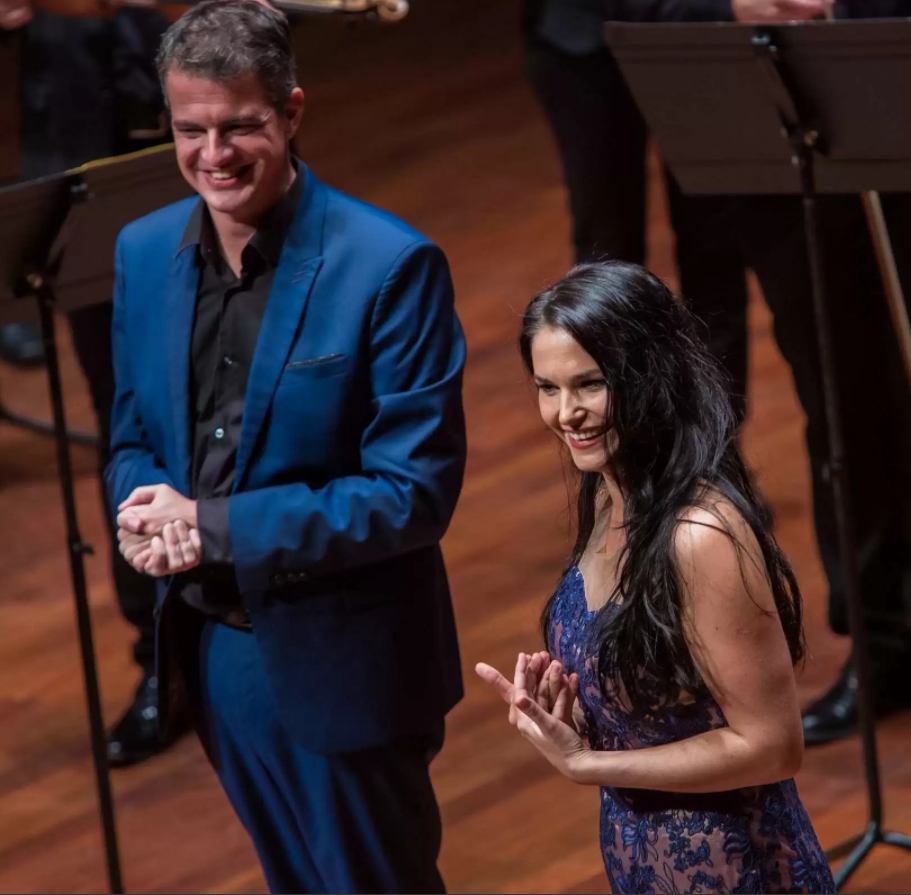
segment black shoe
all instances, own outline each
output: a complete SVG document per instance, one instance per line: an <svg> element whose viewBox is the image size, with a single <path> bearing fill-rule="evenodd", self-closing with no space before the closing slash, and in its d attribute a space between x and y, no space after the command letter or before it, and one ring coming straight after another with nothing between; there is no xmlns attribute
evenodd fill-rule
<svg viewBox="0 0 911 895"><path fill-rule="evenodd" d="M45 361L44 351L40 332L37 327L30 323L13 323L0 327L0 359L16 367L25 368L39 367L44 365Z"/></svg>
<svg viewBox="0 0 911 895"><path fill-rule="evenodd" d="M110 733L107 746L108 763L112 767L126 767L146 760L168 749L188 729L183 725L177 728L166 738L159 737L157 701L158 680L153 674L146 674L138 687L132 703Z"/></svg>
<svg viewBox="0 0 911 895"><path fill-rule="evenodd" d="M850 659L844 666L838 679L828 691L805 710L802 719L805 746L820 745L846 738L857 733L857 678Z"/></svg>
<svg viewBox="0 0 911 895"><path fill-rule="evenodd" d="M844 666L836 682L827 692L804 711L802 719L805 745L809 747L837 741L858 734L857 677L850 659ZM873 697L876 716L881 717L908 707L911 702L911 693L901 683L905 676L890 673L891 666L873 666Z"/></svg>

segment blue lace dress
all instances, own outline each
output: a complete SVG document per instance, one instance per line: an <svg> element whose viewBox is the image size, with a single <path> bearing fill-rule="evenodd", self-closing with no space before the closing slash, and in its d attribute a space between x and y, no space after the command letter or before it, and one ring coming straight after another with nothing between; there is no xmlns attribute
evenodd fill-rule
<svg viewBox="0 0 911 895"><path fill-rule="evenodd" d="M601 847L608 880L615 893L835 893L833 877L792 779L774 784L729 792L692 795L644 790L601 788ZM656 692L655 711L637 717L624 710L598 684L595 661L589 649L588 636L595 613L588 611L582 575L573 567L562 581L553 608L550 633L551 654L565 665L567 672L580 675L579 702L584 714L592 747L597 750L630 750L678 741L727 724L715 700L680 699L670 704Z"/></svg>

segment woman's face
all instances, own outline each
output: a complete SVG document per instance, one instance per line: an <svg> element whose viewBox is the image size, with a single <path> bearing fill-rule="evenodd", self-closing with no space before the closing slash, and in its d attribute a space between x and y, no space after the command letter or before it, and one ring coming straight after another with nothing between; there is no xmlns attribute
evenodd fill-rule
<svg viewBox="0 0 911 895"><path fill-rule="evenodd" d="M605 380L595 361L565 330L546 326L534 336L531 345L533 373L538 392L539 409L543 420L569 448L574 462L579 469L586 472L604 472L608 464L608 451L605 437L607 432L608 395Z"/></svg>

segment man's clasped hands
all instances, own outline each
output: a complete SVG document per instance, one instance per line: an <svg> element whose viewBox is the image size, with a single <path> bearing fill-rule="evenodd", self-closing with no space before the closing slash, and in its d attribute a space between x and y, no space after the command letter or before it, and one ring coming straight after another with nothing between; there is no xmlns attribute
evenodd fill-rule
<svg viewBox="0 0 911 895"><path fill-rule="evenodd" d="M201 543L197 522L197 502L185 497L167 484L137 487L124 502L119 505L117 519L119 548L122 555L137 571L158 577L184 572L198 565L201 560Z"/></svg>

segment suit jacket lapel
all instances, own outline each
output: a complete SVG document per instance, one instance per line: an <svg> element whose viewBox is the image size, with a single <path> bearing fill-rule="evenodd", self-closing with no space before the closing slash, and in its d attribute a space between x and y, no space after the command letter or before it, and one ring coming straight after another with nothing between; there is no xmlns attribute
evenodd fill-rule
<svg viewBox="0 0 911 895"><path fill-rule="evenodd" d="M326 203L326 190L309 172L303 164L298 163L298 176L305 176L306 180L298 209L284 245L278 267L275 272L248 379L240 437L237 453L233 492L243 485L253 452L282 372L302 323L307 302L312 286L323 260L321 256L323 223Z"/></svg>
<svg viewBox="0 0 911 895"><path fill-rule="evenodd" d="M190 467L191 463L189 386L191 341L198 283L198 269L195 263L195 252L187 247L172 259L166 300L169 341L168 350L168 373L177 459L179 466L176 484L187 496L190 492Z"/></svg>

